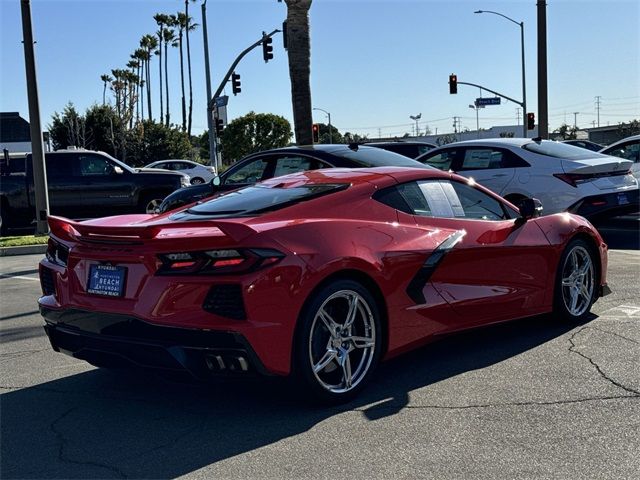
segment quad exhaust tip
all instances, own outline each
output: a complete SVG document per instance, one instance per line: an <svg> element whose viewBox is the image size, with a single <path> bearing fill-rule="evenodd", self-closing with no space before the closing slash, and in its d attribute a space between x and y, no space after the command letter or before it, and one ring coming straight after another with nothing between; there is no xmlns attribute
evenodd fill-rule
<svg viewBox="0 0 640 480"><path fill-rule="evenodd" d="M249 369L249 364L244 356L238 355L207 355L205 359L207 367L211 372L247 372Z"/></svg>

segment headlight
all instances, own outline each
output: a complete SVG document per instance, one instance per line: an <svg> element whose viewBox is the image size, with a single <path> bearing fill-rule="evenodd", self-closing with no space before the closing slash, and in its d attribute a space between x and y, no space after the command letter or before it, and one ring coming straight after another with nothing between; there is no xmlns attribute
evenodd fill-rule
<svg viewBox="0 0 640 480"><path fill-rule="evenodd" d="M187 176L182 176L181 179L181 186L184 187L189 186L190 184L190 178Z"/></svg>

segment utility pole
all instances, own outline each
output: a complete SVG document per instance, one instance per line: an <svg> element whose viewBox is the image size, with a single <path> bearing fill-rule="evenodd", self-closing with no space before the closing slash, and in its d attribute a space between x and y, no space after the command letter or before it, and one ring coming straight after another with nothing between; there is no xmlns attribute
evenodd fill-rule
<svg viewBox="0 0 640 480"><path fill-rule="evenodd" d="M577 115L581 112L573 112L574 118L574 128L578 129L577 128Z"/></svg>
<svg viewBox="0 0 640 480"><path fill-rule="evenodd" d="M206 4L207 0L204 0L201 6L202 14L202 27L204 48L206 84L207 99L211 99L211 80L209 59L208 38L207 27ZM214 128L213 121L212 110L207 106L207 120L209 144L209 155L210 165L214 167L218 174L219 168L217 158L217 147L215 127Z"/></svg>
<svg viewBox="0 0 640 480"><path fill-rule="evenodd" d="M546 0L537 0L537 32L538 86L538 136L544 139L548 139L548 96L547 73L547 37L546 14Z"/></svg>
<svg viewBox="0 0 640 480"><path fill-rule="evenodd" d="M21 0L21 7L26 76L29 111L30 131L32 150L32 164L34 180L36 211L36 233L45 235L49 232L47 220L49 209L48 192L45 163L43 138L41 125L35 59L30 0Z"/></svg>
<svg viewBox="0 0 640 480"><path fill-rule="evenodd" d="M600 102L601 96L597 96L595 97L596 101L597 120L597 126L600 127L600 106L601 100Z"/></svg>

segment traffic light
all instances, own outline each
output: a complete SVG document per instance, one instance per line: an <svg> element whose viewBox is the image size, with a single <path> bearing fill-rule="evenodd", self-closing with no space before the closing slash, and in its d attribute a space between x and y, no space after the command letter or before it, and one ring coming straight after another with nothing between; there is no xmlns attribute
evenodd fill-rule
<svg viewBox="0 0 640 480"><path fill-rule="evenodd" d="M234 95L236 95L241 92L241 88L240 75L235 73L233 73L231 77L232 81L232 91Z"/></svg>
<svg viewBox="0 0 640 480"><path fill-rule="evenodd" d="M216 136L219 137L222 135L224 128L224 124L223 119L219 118L215 118L215 124Z"/></svg>
<svg viewBox="0 0 640 480"><path fill-rule="evenodd" d="M453 74L452 73L449 77L449 84L450 94L457 94L457 75Z"/></svg>
<svg viewBox="0 0 640 480"><path fill-rule="evenodd" d="M313 143L319 143L319 133L320 127L319 129L319 124L314 124L312 125Z"/></svg>
<svg viewBox="0 0 640 480"><path fill-rule="evenodd" d="M265 37L262 42L263 56L265 63L269 61L271 59L273 59L273 53L272 38L270 37Z"/></svg>
<svg viewBox="0 0 640 480"><path fill-rule="evenodd" d="M529 130L533 130L535 127L535 114L530 112L528 113L527 114L527 129Z"/></svg>

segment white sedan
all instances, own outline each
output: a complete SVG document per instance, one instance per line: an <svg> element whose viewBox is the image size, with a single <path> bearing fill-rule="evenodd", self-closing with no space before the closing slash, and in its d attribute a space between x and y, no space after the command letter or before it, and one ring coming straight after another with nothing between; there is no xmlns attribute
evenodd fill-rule
<svg viewBox="0 0 640 480"><path fill-rule="evenodd" d="M525 198L536 198L542 201L545 214L567 211L589 217L605 213L612 216L638 210L638 181L629 173L633 162L558 142L537 139L517 138L503 138L467 141L448 144L428 152L416 160L440 169L454 171L459 174L471 178L517 205Z"/></svg>
<svg viewBox="0 0 640 480"><path fill-rule="evenodd" d="M203 165L189 160L175 159L165 160L157 161L145 166L145 168L165 169L166 170L178 171L187 175L190 177L190 183L193 185L201 184L210 181L215 175L215 169L212 167Z"/></svg>

